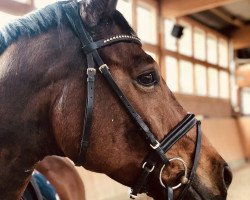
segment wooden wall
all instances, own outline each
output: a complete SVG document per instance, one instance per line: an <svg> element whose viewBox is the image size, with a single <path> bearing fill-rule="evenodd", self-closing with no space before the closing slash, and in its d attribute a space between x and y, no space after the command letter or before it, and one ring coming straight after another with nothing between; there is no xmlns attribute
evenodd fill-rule
<svg viewBox="0 0 250 200"><path fill-rule="evenodd" d="M240 132L238 133L240 134L239 137L241 137L243 149L244 149L245 155L248 160L250 159L250 117L244 116L246 117L242 117L238 118L238 124Z"/></svg>
<svg viewBox="0 0 250 200"><path fill-rule="evenodd" d="M206 117L229 117L233 114L231 105L230 100L215 98L206 97L189 95L177 94L175 94L175 95L177 99L184 108L188 111L193 113L197 115L202 115Z"/></svg>
<svg viewBox="0 0 250 200"><path fill-rule="evenodd" d="M242 139L237 119L233 118L209 118L211 119L206 119L202 120L202 131L204 135L208 138L211 143L223 158L229 163L232 168L236 168L246 161L245 160L246 155L243 146Z"/></svg>
<svg viewBox="0 0 250 200"><path fill-rule="evenodd" d="M130 188L127 187L113 180L107 176L103 174L96 173L88 171L81 167L77 167L77 169L79 173L83 180L85 188L86 200L129 200L129 194ZM154 199L148 197L145 195L139 195L137 199L138 200L152 200Z"/></svg>

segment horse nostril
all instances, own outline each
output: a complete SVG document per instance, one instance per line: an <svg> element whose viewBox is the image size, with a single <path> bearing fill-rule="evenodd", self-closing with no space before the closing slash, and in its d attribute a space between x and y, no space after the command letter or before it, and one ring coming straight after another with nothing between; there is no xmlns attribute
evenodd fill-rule
<svg viewBox="0 0 250 200"><path fill-rule="evenodd" d="M226 165L223 170L223 176L224 182L226 189L228 189L232 181L233 177L232 171L231 171L230 167Z"/></svg>

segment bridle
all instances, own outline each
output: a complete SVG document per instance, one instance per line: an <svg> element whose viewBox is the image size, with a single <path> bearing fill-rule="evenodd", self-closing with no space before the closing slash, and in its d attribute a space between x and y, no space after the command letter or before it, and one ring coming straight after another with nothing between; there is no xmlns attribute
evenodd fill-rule
<svg viewBox="0 0 250 200"><path fill-rule="evenodd" d="M198 164L201 141L201 137L200 122L196 120L194 114L189 114L173 129L166 136L160 143L155 137L141 117L134 108L123 93L114 80L108 66L102 60L97 50L106 46L112 45L116 43L123 42L135 43L141 46L141 43L138 37L133 35L118 35L102 40L95 42L86 30L79 13L78 3L75 1L70 1L61 3L63 9L73 30L79 39L87 59L87 91L85 115L83 131L80 146L80 151L76 164L80 165L84 164L87 151L89 144L90 134L90 130L92 122L92 118L94 95L94 87L96 71L99 70L107 82L119 98L129 114L142 131L143 134L147 142L152 149L151 153L146 158L142 166L142 172L135 185L132 189L130 197L135 198L143 189L150 173L154 170L159 158L163 164L159 177L161 185L165 188L168 200L173 200L173 190L177 188L177 187L166 186L162 183L161 176L163 169L173 161L177 161L182 163L185 169L185 173L178 187L185 185L185 187L178 199L182 199L191 184ZM188 177L188 170L184 161L180 158L175 158L169 159L165 154L176 142L189 132L195 125L197 134L195 150L193 161L193 165Z"/></svg>

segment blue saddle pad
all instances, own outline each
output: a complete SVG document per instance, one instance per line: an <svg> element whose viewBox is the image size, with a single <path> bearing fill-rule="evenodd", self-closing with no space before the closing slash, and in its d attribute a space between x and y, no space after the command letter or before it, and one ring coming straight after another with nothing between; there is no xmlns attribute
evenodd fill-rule
<svg viewBox="0 0 250 200"><path fill-rule="evenodd" d="M57 194L55 189L45 177L46 176L44 176L40 173L36 171L32 175L36 182L44 199L47 200L57 200L56 196Z"/></svg>

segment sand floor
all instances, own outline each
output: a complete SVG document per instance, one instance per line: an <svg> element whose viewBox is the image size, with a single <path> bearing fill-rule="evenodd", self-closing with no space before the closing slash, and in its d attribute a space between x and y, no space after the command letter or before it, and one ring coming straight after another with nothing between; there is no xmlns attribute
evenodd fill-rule
<svg viewBox="0 0 250 200"><path fill-rule="evenodd" d="M250 164L246 165L244 165L244 166L238 169L233 171L234 178L233 179L232 185L230 186L227 200L250 200Z"/></svg>
<svg viewBox="0 0 250 200"><path fill-rule="evenodd" d="M90 173L86 171L80 170L82 172L81 175L83 175L83 180L88 180L88 182L85 182L86 196L86 200L129 200L128 195L129 189L115 182L109 178L104 175L98 174ZM229 189L228 196L227 200L250 200L250 164L246 164L241 167L232 171L234 176L233 181ZM136 200L152 200L152 198L146 197L142 195Z"/></svg>

